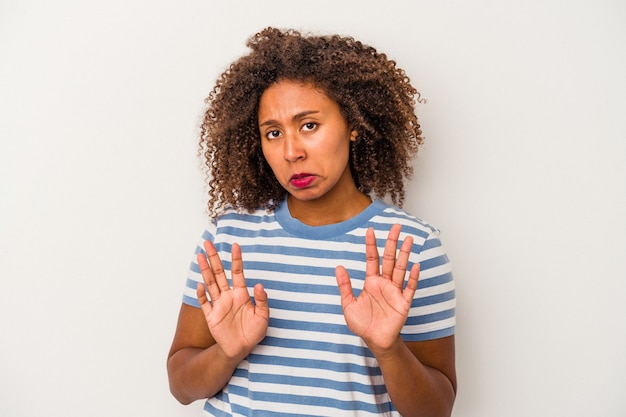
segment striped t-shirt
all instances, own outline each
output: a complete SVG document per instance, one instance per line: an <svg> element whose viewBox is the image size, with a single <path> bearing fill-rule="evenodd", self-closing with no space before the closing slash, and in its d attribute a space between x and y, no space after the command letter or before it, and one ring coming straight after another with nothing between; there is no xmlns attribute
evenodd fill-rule
<svg viewBox="0 0 626 417"><path fill-rule="evenodd" d="M455 325L455 293L450 264L439 239L437 229L397 208L377 200L357 216L341 223L314 227L306 225L291 217L285 202L273 212L259 210L250 214L227 211L208 226L201 239L213 241L228 275L231 264L230 252L233 243L238 243L242 250L244 273L250 294L255 283L262 283L268 295L270 318L266 337L237 368L225 388L205 403L204 411L211 416L334 416L399 416L389 397L377 361L362 340L350 332L345 323L335 276L335 267L342 264L350 275L356 296L362 288L365 275L365 235L367 228L374 227L381 257L389 229L396 223L402 224L401 241L409 234L415 239L408 269L416 262L420 262L420 275L417 289L408 318L401 332L404 341L422 341L453 335ZM182 301L199 308L195 287L202 279L194 256ZM196 254L204 250L200 242Z"/></svg>

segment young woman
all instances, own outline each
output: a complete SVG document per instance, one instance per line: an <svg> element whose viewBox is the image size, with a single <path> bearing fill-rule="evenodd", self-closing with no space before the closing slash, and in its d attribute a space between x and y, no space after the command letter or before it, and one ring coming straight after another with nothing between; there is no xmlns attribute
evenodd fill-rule
<svg viewBox="0 0 626 417"><path fill-rule="evenodd" d="M402 70L383 54L351 38L336 36L310 36L268 28L249 39L250 53L237 60L220 78L208 98L200 145L208 167L210 223L203 236L190 269L176 332L167 362L171 391L182 404L205 398L205 413L216 416L450 416L456 390L454 351L455 295L450 266L436 228L398 208L404 200L404 179L412 174L409 162L423 139L413 106L417 93ZM395 206L381 201L387 196Z"/></svg>

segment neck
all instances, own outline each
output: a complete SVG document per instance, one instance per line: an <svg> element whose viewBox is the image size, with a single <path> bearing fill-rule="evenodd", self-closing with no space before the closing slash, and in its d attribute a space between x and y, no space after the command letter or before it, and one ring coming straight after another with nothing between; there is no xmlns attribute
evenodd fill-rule
<svg viewBox="0 0 626 417"><path fill-rule="evenodd" d="M339 223L349 219L355 216L361 212L371 204L371 199L355 187L352 192L344 193L340 196L325 196L315 200L307 201L298 200L290 195L287 200L289 210L292 217L310 226L319 226Z"/></svg>

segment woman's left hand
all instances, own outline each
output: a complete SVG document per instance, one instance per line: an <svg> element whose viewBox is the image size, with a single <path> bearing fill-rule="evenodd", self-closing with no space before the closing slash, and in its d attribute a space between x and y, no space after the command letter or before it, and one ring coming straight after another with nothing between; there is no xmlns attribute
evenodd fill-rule
<svg viewBox="0 0 626 417"><path fill-rule="evenodd" d="M349 275L344 267L340 266L336 267L336 278L340 293L343 312L348 328L355 334L361 337L374 353L383 351L391 347L398 339L400 331L406 320L417 286L419 271L419 264L415 264L411 269L406 287L403 289L409 256L413 242L412 237L407 237L402 243L399 254L396 260L396 252L401 228L400 224L394 224L389 232L383 255L381 272L379 257L374 230L370 228L366 233L366 276L363 289L358 297L354 297L353 291Z"/></svg>

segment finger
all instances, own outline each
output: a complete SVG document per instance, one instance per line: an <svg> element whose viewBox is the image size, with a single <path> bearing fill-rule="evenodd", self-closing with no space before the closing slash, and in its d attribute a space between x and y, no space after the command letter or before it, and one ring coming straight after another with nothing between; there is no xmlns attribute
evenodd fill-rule
<svg viewBox="0 0 626 417"><path fill-rule="evenodd" d="M198 301L203 312L206 318L208 317L212 310L212 305L208 299L205 287L202 283L197 283L197 295Z"/></svg>
<svg viewBox="0 0 626 417"><path fill-rule="evenodd" d="M197 262L203 279L205 292L205 297L207 291L210 298L213 302L218 299L220 295L220 290L217 284L214 276L208 261L204 253L199 253L197 256Z"/></svg>
<svg viewBox="0 0 626 417"><path fill-rule="evenodd" d="M397 287L401 289L403 285L407 270L410 253L413 243L413 238L409 235L404 241L401 246L399 254L394 266L392 277L392 283Z"/></svg>
<svg viewBox="0 0 626 417"><path fill-rule="evenodd" d="M240 288L245 288L246 284L244 275L243 270L243 265L241 249L238 244L234 243L232 247L231 255L232 257L231 273L232 281L233 288L239 287Z"/></svg>
<svg viewBox="0 0 626 417"><path fill-rule="evenodd" d="M382 265L382 277L388 279L392 279L392 275L394 270L394 266L396 262L396 254L401 225L395 223L391 228L388 235L383 254Z"/></svg>
<svg viewBox="0 0 626 417"><path fill-rule="evenodd" d="M343 266L338 266L335 270L335 274L337 283L339 290L341 301L342 309L345 309L347 305L348 305L355 300L351 283L350 278L346 270Z"/></svg>
<svg viewBox="0 0 626 417"><path fill-rule="evenodd" d="M255 314L256 314L266 319L269 319L269 312L268 297L261 283L257 283L254 287L253 294L254 292L255 308Z"/></svg>
<svg viewBox="0 0 626 417"><path fill-rule="evenodd" d="M420 264L415 263L412 268L410 272L408 281L406 286L403 292L403 296L409 305L412 301L417 288L419 278Z"/></svg>
<svg viewBox="0 0 626 417"><path fill-rule="evenodd" d="M208 241L205 241L204 245L207 256L212 273L215 278L215 281L220 291L226 291L231 290L220 258L212 242ZM208 294L212 295L211 290Z"/></svg>
<svg viewBox="0 0 626 417"><path fill-rule="evenodd" d="M377 276L380 274L379 261L379 255L376 240L375 234L373 228L368 228L366 235L366 277L373 276Z"/></svg>

